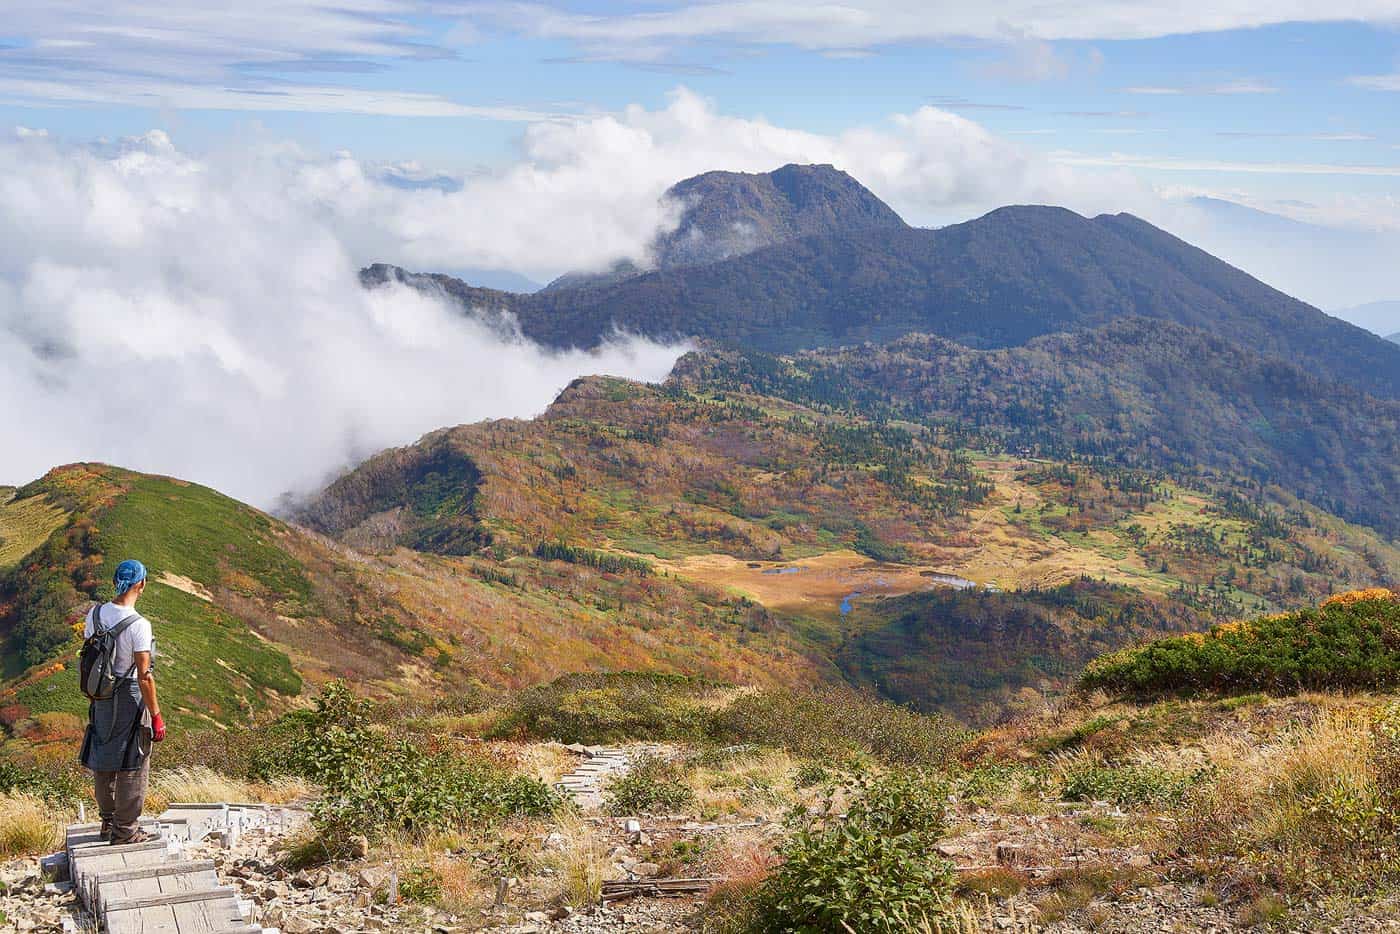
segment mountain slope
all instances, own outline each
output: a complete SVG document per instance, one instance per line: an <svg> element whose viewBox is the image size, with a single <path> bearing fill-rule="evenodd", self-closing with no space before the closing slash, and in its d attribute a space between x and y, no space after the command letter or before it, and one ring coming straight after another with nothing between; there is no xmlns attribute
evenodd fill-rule
<svg viewBox="0 0 1400 934"><path fill-rule="evenodd" d="M617 329L658 338L697 337L716 345L779 352L889 341L911 332L933 333L975 348L1018 346L1040 335L1099 325L1121 316L1146 316L1204 329L1260 352L1304 363L1317 374L1379 396L1400 398L1400 348L1292 298L1129 214L1088 218L1060 208L1024 206L999 209L977 220L937 230L887 226L799 238L703 266L658 270L594 288L557 290L525 296L479 289L445 276L417 276L389 266L372 266L361 275L367 286L393 279L443 292L474 312L514 314L525 335L551 346L593 345Z"/></svg>
<svg viewBox="0 0 1400 934"><path fill-rule="evenodd" d="M361 693L407 697L440 690L459 696L540 682L568 672L639 668L697 673L730 681L814 680L828 667L801 654L779 624L755 607L726 594L634 573L612 574L524 556L507 565L400 551L368 557L194 484L91 463L57 468L0 505L0 636L7 681L0 685L0 722L23 739L45 738L33 718L46 712L72 715L73 730L87 709L67 666L75 647L74 626L91 601L107 593L115 562L133 555L147 563L151 580L140 606L156 629L160 683L168 718L180 728L242 721L256 713L297 703L305 685L346 677Z"/></svg>
<svg viewBox="0 0 1400 934"><path fill-rule="evenodd" d="M1223 337L1165 322L1130 317L1094 330L1039 338L1023 347L979 352L944 339L911 335L887 346L807 353L780 361L753 354L695 355L678 364L675 378L682 382L768 393L804 403L854 408L870 415L946 426L982 443L1054 457L1092 457L1139 468L1211 468L1281 486L1327 510L1395 534L1400 533L1400 403L1367 396L1348 387L1319 379L1303 368L1241 348Z"/></svg>
<svg viewBox="0 0 1400 934"><path fill-rule="evenodd" d="M666 192L665 198L683 206L676 228L658 237L649 250L652 269L668 269L701 265L746 254L761 248L805 236L905 225L895 212L847 174L829 165L789 165L767 173L710 172L679 182ZM545 291L607 285L644 272L631 263L622 263L603 274L569 273L549 284Z"/></svg>
<svg viewBox="0 0 1400 934"><path fill-rule="evenodd" d="M856 681L907 702L985 719L1024 692L1061 688L1087 654L1191 623L1298 604L1348 586L1400 579L1400 551L1372 531L1352 526L1273 487L1196 469L1153 468L985 453L971 425L914 423L886 404L832 403L819 389L847 385L842 368L819 374L806 355L792 362L751 355L742 380L724 375L738 355L700 354L686 360L672 383L656 388L603 377L578 380L539 419L480 423L434 432L414 445L382 453L334 482L299 518L349 544L389 551L405 546L494 556L508 567L532 554L603 567L643 561L660 577L740 595L788 623L811 652ZM1085 575L1132 591L1110 591L1058 606L1035 594L1076 583ZM961 631L978 632L1005 603L1005 623L988 629L995 665L974 650L944 652ZM943 605L943 592L971 582L1015 592L990 609L967 599ZM872 393L870 373L850 367L852 393ZM880 368L889 351L848 351ZM979 353L926 337L947 348L948 359ZM973 375L964 384L995 393ZM766 360L776 374L754 377Z"/></svg>

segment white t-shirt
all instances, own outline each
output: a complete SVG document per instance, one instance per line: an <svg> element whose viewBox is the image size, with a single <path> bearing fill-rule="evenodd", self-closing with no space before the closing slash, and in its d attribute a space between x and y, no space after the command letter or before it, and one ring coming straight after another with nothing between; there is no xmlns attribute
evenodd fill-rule
<svg viewBox="0 0 1400 934"><path fill-rule="evenodd" d="M125 629L117 638L114 656L114 675L119 678L124 677L132 666L135 652L151 652L153 648L153 635L150 622L138 614L138 618ZM85 621L84 638L90 637L94 631L94 612L100 613L100 623L105 628L113 627L136 611L113 603L108 602L88 613Z"/></svg>

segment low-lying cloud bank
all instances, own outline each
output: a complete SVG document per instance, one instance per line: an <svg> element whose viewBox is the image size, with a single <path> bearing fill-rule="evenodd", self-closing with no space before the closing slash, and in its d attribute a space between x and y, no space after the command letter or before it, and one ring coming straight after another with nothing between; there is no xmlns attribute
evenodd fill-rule
<svg viewBox="0 0 1400 934"><path fill-rule="evenodd" d="M1308 224L1277 234L1279 218L1156 190L1128 169L1075 167L997 136L975 122L931 106L828 136L720 113L706 101L681 89L666 106L567 120L545 119L525 127L518 160L497 170L455 179L415 167L368 165L345 153L328 156L257 138L194 157L158 131L117 143L75 145L29 129L0 142L0 379L6 424L0 451L0 483L24 482L58 463L91 458L189 477L266 506L288 491L305 491L355 459L437 427L484 418L534 415L574 376L599 372L651 380L663 379L681 349L622 337L596 354L552 352L475 322L431 296L396 287L363 291L355 278L360 265L379 260L424 270L490 269L545 281L564 270L602 267L619 258L645 259L647 243L678 220L680 206L662 200L665 189L682 178L713 169L767 171L788 162L831 162L867 185L915 224L946 224L1015 201L1060 204L1085 213L1131 210L1255 272L1279 272L1274 284L1329 307L1387 296L1375 283L1390 267L1363 263L1342 277L1346 257L1368 256L1349 238L1321 257Z"/></svg>
<svg viewBox="0 0 1400 934"><path fill-rule="evenodd" d="M0 397L5 406L0 482L25 482L58 463L96 459L195 479L264 506L285 492L310 489L336 469L385 446L407 442L432 428L484 418L536 415L574 376L602 372L649 380L664 378L680 349L622 338L596 353L553 353L470 321L444 302L403 287L363 290L355 277L365 249L392 247L391 235L366 231L378 189L349 158L315 159L281 147L254 147L198 159L183 154L161 133L104 149L65 146L31 133L0 145L0 335ZM462 220L481 238L494 222L490 215Z"/></svg>

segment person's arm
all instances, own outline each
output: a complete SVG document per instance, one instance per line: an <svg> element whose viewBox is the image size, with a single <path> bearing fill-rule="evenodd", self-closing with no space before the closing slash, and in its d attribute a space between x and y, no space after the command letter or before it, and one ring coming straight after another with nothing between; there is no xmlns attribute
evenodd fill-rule
<svg viewBox="0 0 1400 934"><path fill-rule="evenodd" d="M136 665L138 685L146 707L151 712L153 739L158 742L165 737L165 728L160 710L153 670L151 666L151 652L135 652L133 656Z"/></svg>

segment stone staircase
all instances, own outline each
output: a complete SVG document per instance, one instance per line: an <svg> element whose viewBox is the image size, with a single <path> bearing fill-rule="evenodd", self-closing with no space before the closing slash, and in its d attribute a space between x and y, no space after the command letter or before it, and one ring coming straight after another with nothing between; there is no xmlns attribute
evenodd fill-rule
<svg viewBox="0 0 1400 934"><path fill-rule="evenodd" d="M670 748L659 745L637 745L625 747L569 744L563 748L583 758L575 768L555 783L555 787L569 796L583 810L592 810L602 805L606 784L610 779L625 774L638 759L649 756L665 757L674 753Z"/></svg>
<svg viewBox="0 0 1400 934"><path fill-rule="evenodd" d="M114 846L100 839L100 824L80 823L67 827L64 852L54 860L50 871L60 878L67 877L82 908L98 931L114 934L273 934L277 931L250 922L253 906L239 897L237 889L221 885L213 861L187 858L187 844L211 837L230 847L243 831L264 827L286 828L301 819L297 809L263 805L211 804L174 804L157 818L142 820L142 829L154 838L147 842Z"/></svg>

